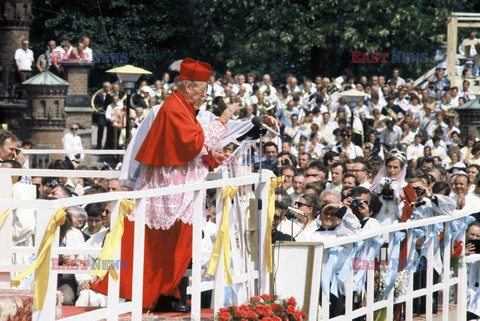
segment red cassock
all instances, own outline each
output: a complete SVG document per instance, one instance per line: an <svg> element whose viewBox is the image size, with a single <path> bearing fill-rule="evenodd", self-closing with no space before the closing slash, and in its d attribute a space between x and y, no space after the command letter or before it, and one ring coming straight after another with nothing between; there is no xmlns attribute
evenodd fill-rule
<svg viewBox="0 0 480 321"><path fill-rule="evenodd" d="M416 201L416 196L415 191L411 184L406 185L403 189L405 197L405 204L403 208L402 215L400 222L405 222L410 219L411 215L413 214L414 206L409 205ZM402 242L400 248L400 254L399 258L405 262L407 258L408 254L408 250L407 237ZM399 264L399 271L402 271L404 267L403 264Z"/></svg>
<svg viewBox="0 0 480 321"><path fill-rule="evenodd" d="M120 271L120 297L131 300L132 296L132 268L144 268L143 289L143 308L154 308L160 295L171 295L179 298L178 285L190 262L192 255L192 226L178 220L169 230L152 229L145 225L145 243L144 262L133 262L133 249L134 223L125 218L125 229L121 244L121 259L128 261L128 269ZM171 166L180 165L190 162L201 152L205 139L203 130L196 118L195 111L178 92L174 92L164 103L157 115L135 159L143 164L155 166ZM97 282L92 285L92 289L106 295L108 288L108 276L102 281Z"/></svg>

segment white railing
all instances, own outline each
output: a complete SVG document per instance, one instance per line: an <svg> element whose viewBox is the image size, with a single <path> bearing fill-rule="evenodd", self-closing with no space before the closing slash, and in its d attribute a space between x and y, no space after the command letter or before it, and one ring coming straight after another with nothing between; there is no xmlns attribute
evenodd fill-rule
<svg viewBox="0 0 480 321"><path fill-rule="evenodd" d="M450 277L450 256L453 239L445 237L443 250L435 245L438 241L438 231L434 230L434 225L444 223L444 231L451 230L451 222L467 217L469 213L457 211L453 216L441 216L387 226L383 226L377 230L365 231L360 235L328 239L323 242L323 256L322 273L324 273L329 259L329 250L339 246L350 249L358 242L365 241L364 246L372 246L372 240L376 237L384 237L388 244L388 248L384 254L383 259L391 257L395 234L399 232L405 233L408 247L407 253L416 250L411 248L415 245L415 228L425 228L425 235L434 236L425 242L423 251L427 260L426 273L426 287L414 290L413 285L414 270L412 266L412 255L407 257L407 293L395 299L393 288L385 299L376 301L375 297L378 293L374 291L375 273L374 268L364 268L363 260L367 260L369 267L373 266L367 258L363 257L360 270L349 269L347 277L344 284L345 288L345 314L334 318L329 316L330 284L321 292L322 304L319 312L322 320L351 320L365 315L367 321L374 321L374 311L386 309L386 320L394 320L394 308L396 304L405 304L405 320L410 321L414 319L413 300L420 297L425 296L425 314L426 320L433 320L433 292L442 293L438 295L438 307L442 306L441 320L466 320L467 297L467 271L466 264L460 265L458 269L458 276ZM354 290L354 277L358 275L362 270L366 272L366 280L364 288L365 296L362 301L361 307L353 310ZM443 258L449 259L442 259L442 271L438 283L434 284L434 258L436 249L441 252ZM451 288L455 287L457 308L454 316L450 316L450 308ZM480 255L472 255L468 257L468 262L480 260ZM354 262L351 260L343 263L351 266ZM394 267L389 265L386 271L388 273ZM465 230L461 235L461 240L464 241ZM465 241L462 252L465 253Z"/></svg>
<svg viewBox="0 0 480 321"><path fill-rule="evenodd" d="M200 320L200 296L202 291L213 290L214 307L216 311L225 304L225 291L224 268L221 262L217 266L216 273L213 279L206 279L202 276L201 255L203 216L203 192L208 189L216 189L219 196L221 188L226 185L238 186L247 189L255 184L255 203L258 198L263 199L261 210L257 216L257 206L249 206L251 196L245 194L235 197L236 204L229 213L232 254L232 269L233 285L238 291L238 304L245 303L251 295L267 292L269 284L265 271L265 259L262 255L265 244L266 210L268 202L268 183L272 173L266 170L261 176L244 170L246 174L240 177L216 180L166 188L126 192L114 192L57 200L24 200L0 199L0 213L7 208L34 208L36 212L35 246L29 247L12 246L12 215L9 215L0 229L0 241L3 245L0 257L0 287L8 287L10 272L22 272L28 266L12 265L11 258L13 253L36 254L53 211L59 208L98 202L113 202L111 221L112 229L119 215L119 202L122 198L135 200L135 218L133 279L132 302L119 303L119 282L113 281L110 275L106 308L101 308L63 319L68 321L83 320L87 317L91 320L117 320L120 314L132 312L132 320L141 320L142 314L143 264L144 230L144 220L145 202L147 198L177 193L194 192L194 207L192 269L187 273L190 277L191 283L187 290L191 295L192 309L191 316L192 320ZM23 175L49 177L95 177L114 178L118 177L118 172L110 171L29 170L12 169L1 169L0 178ZM49 281L45 303L41 311L34 310L33 321L54 320L58 270L50 270ZM72 254L97 256L101 249L71 248L59 247L59 230L57 229L51 251L51 258L56 258L61 254ZM221 223L222 202L217 200L217 229ZM249 219L257 222L244 222L244 213L248 208L252 209ZM91 273L79 270L74 271L62 270L62 274ZM120 255L120 247L114 255L113 260L118 260Z"/></svg>

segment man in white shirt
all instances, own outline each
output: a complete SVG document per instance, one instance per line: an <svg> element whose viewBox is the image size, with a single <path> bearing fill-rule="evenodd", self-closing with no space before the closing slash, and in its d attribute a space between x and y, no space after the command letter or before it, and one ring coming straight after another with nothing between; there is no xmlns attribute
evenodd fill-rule
<svg viewBox="0 0 480 321"><path fill-rule="evenodd" d="M459 97L463 97L467 99L468 100L473 100L477 97L473 94L473 91L469 89L470 85L470 83L468 80L464 80L462 83L462 90L459 91L458 94Z"/></svg>
<svg viewBox="0 0 480 321"><path fill-rule="evenodd" d="M364 162L358 161L356 161L352 166L352 170L350 170L358 180L360 184L359 186L367 188L367 189L370 188L371 184L368 180L368 171L367 166Z"/></svg>
<svg viewBox="0 0 480 321"><path fill-rule="evenodd" d="M332 178L331 182L327 183L326 188L326 190L335 190L339 192L341 192L343 187L342 184L342 179L344 171L344 167L339 163L334 163L330 168L330 173Z"/></svg>
<svg viewBox="0 0 480 321"><path fill-rule="evenodd" d="M421 143L423 138L421 134L416 134L414 139L414 143L408 146L406 150L407 161L414 159L417 159L424 156L424 147Z"/></svg>
<svg viewBox="0 0 480 321"><path fill-rule="evenodd" d="M82 43L83 43L85 47L84 46L82 61L84 62L88 62L88 63L92 62L93 56L93 52L91 48L89 47L90 45L90 38L86 36L82 37Z"/></svg>
<svg viewBox="0 0 480 321"><path fill-rule="evenodd" d="M66 133L62 139L63 147L66 150L83 150L83 147L80 136L78 136L78 133L79 127L78 123L71 124L70 131ZM84 158L84 154L81 154L77 153L75 154L67 154L67 157L73 162L80 162L80 160Z"/></svg>
<svg viewBox="0 0 480 321"><path fill-rule="evenodd" d="M21 83L31 77L32 73L32 67L34 60L34 56L33 51L29 49L29 40L25 39L22 42L22 48L17 49L15 53L15 59L17 70L19 77Z"/></svg>

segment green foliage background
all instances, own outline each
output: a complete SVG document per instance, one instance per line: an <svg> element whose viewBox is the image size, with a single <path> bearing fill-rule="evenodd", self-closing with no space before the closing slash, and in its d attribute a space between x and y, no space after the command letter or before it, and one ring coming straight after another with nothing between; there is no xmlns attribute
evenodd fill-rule
<svg viewBox="0 0 480 321"><path fill-rule="evenodd" d="M32 26L30 41L37 57L43 50L49 39L57 40L66 33L76 41L84 34L91 38L93 51L128 53L129 63L152 71L155 78L159 78L172 62L188 56L210 62L219 76L228 67L233 69L234 73L254 71L259 77L262 73L269 73L275 81L283 80L288 73L310 77L317 75L338 76L342 69L348 67L358 74L372 74L378 72L389 75L394 64L350 64L352 50L367 52L427 52L430 62L426 64L396 64L405 76L416 77L424 73L434 65L433 59L438 43L446 39L448 17L451 12L475 12L475 1L463 0L385 0L381 1L323 0L145 0L33 0L33 12L35 19ZM90 86L96 89L107 77L103 72L114 65L97 64L92 72Z"/></svg>

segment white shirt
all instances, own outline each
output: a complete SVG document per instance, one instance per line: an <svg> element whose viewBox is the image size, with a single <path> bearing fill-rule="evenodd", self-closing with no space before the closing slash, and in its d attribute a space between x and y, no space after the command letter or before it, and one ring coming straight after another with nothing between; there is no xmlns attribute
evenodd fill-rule
<svg viewBox="0 0 480 321"><path fill-rule="evenodd" d="M93 52L91 48L87 47L83 49L83 61L90 62L92 62L93 56Z"/></svg>
<svg viewBox="0 0 480 321"><path fill-rule="evenodd" d="M83 148L80 136L76 134L72 134L71 132L67 132L62 139L63 147L66 150L83 150ZM74 160L75 158L75 154L67 154L67 156L70 160ZM81 159L83 159L85 154L81 154Z"/></svg>
<svg viewBox="0 0 480 321"><path fill-rule="evenodd" d="M16 50L15 55L15 60L18 62L20 71L31 71L32 69L32 65L34 61L34 58L33 51L29 49L25 50L21 48Z"/></svg>
<svg viewBox="0 0 480 321"><path fill-rule="evenodd" d="M341 145L337 146L337 150L339 153L344 152L346 152L348 155L349 159L354 159L357 157L364 157L364 155L362 149L358 146L352 143L350 143L349 147L345 150L343 146L344 145Z"/></svg>
<svg viewBox="0 0 480 321"><path fill-rule="evenodd" d="M416 159L417 159L424 156L424 146L421 144L415 145L417 144L412 144L407 147L406 152L407 160Z"/></svg>

